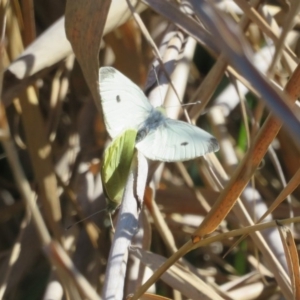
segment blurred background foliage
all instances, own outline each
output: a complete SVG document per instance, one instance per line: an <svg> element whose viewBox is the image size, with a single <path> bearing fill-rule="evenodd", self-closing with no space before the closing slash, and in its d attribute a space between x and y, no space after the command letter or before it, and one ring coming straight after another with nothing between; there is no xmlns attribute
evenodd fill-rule
<svg viewBox="0 0 300 300"><path fill-rule="evenodd" d="M39 232L13 174L15 169L8 157L7 150L15 151L27 181L35 195L35 200L52 239L56 240L69 255L73 263L90 285L86 288L101 294L112 236L111 226L107 213L103 211L85 221L66 230L68 226L106 207L99 173L103 152L109 141L101 114L98 110L80 67L65 37L64 20L66 1L60 0L2 0L0 4L1 44L2 105L6 113L1 122L2 141L11 140L13 148L2 147L0 165L0 299L89 299L89 293L83 291L69 273L58 276L59 268L53 261L49 250L41 240ZM276 274L257 242L248 237L223 257L237 239L222 239L188 253L180 263L182 268L189 268L189 277L171 274L168 279L163 278L151 289L152 293L174 299L201 299L203 287L196 284L191 288L192 277L198 277L222 299L288 299L287 295L297 298L299 278L294 278L288 270L291 264L299 268L296 257L284 251L284 243L276 229L266 231L262 238L276 258L271 263L281 265L286 275ZM253 139L270 112L251 85L236 88L236 76L226 67L219 77L209 83L212 92L207 106L198 109L197 125L213 134L220 142L221 150L216 157L230 177L251 147ZM203 198L208 206L213 206L221 190L212 177L209 164L202 159L180 164L165 164L160 168L155 199L177 247L188 241L207 213L207 206L201 204ZM253 64L265 75L274 57L279 35L287 30L280 58L273 75L267 76L283 88L299 61L299 19L297 1L263 1L253 9L263 18L277 35L276 41L270 37L241 5L252 7L252 2L220 0L214 2L221 11L236 22L250 16L245 35L255 54ZM300 164L298 140L283 125L241 196L249 216L255 221L265 212L299 169ZM154 57L152 48L134 18L130 18L105 34L99 52L100 65L112 65L140 86L145 87ZM163 51L162 41L175 49L178 58L190 36L171 24L176 23L171 9L168 20L150 8L144 7L139 14L156 45ZM186 69L183 102L192 100L203 101L197 91L221 58L196 42ZM169 242L149 208L144 211L144 232L148 243L143 249L167 258L176 251L166 246ZM268 221L298 216L300 191L299 187L288 193L278 208L269 217ZM129 260L125 282L124 295L134 292L139 285L139 269L134 269L133 262ZM216 232L222 233L246 226L235 211L231 211ZM299 249L299 227L296 222L292 230L295 249ZM290 278L290 282L286 291L279 280L280 276ZM177 48L168 43L177 35L181 46ZM293 107L295 114L299 116L299 103ZM5 133L6 117L10 132L7 137ZM216 299L213 293L203 292L210 299ZM192 115L198 105L187 108ZM175 6L181 1L164 1ZM176 117L185 119L180 111ZM152 261L160 261L154 255ZM141 263L147 263L144 256ZM160 54L168 56L167 51Z"/></svg>

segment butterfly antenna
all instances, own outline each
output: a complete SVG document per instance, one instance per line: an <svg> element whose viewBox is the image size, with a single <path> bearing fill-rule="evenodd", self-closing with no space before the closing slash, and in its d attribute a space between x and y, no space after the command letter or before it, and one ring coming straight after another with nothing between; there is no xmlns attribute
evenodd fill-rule
<svg viewBox="0 0 300 300"><path fill-rule="evenodd" d="M159 88L159 93L160 95L162 103L163 101L162 96L160 88L160 85L156 70L154 64L152 64L153 71Z"/></svg>
<svg viewBox="0 0 300 300"><path fill-rule="evenodd" d="M181 104L182 107L186 106L193 105L201 104L201 101L197 101L193 102L184 104ZM174 107L178 107L174 105L175 106L167 106L166 108Z"/></svg>
<svg viewBox="0 0 300 300"><path fill-rule="evenodd" d="M180 104L182 105L182 101L181 101L176 89L172 82L170 77L168 73L166 72L164 68L163 69L165 74L168 79L171 86ZM186 110L184 109L183 108L184 114L188 122L191 123L190 117L189 116ZM155 68L155 67L152 63L152 65L154 72L155 75L158 83L159 85L159 83L157 75ZM162 99L162 96L161 97Z"/></svg>
<svg viewBox="0 0 300 300"><path fill-rule="evenodd" d="M84 221L97 214L107 209L103 209L101 210L100 210L80 220L76 222L71 225L70 225L64 229L68 230L74 226Z"/></svg>

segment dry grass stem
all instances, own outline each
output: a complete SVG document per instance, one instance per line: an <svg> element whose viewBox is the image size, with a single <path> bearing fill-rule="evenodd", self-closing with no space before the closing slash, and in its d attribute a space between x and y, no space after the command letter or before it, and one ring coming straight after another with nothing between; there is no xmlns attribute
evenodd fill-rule
<svg viewBox="0 0 300 300"><path fill-rule="evenodd" d="M300 147L300 108L298 98L300 94L300 9L299 1L222 0L218 1L198 0L177 1L163 0L74 0L14 1L2 0L0 4L0 142L0 299L117 299L224 299L229 300L300 299L299 247ZM107 189L102 183L104 153L111 141L105 123L114 116L114 124L133 123L141 116L131 102L124 102L123 93L132 101L136 93L121 82L111 84L110 96L116 92L125 110L116 114L113 101L110 110L103 113L100 93L102 82L99 77L99 67L111 66L118 70L144 90L149 102L155 107L163 106L169 118L192 123L216 137L221 150L190 161L165 163L150 160L136 150L127 179L121 178L123 193L113 201L122 200L119 208L110 215L107 211ZM174 125L168 135L150 145L168 157L165 143L177 145L177 151L183 151L175 137L179 129ZM120 183L116 181L111 185L119 194ZM131 110L126 109L126 103L133 105ZM180 145L191 147L189 142Z"/></svg>

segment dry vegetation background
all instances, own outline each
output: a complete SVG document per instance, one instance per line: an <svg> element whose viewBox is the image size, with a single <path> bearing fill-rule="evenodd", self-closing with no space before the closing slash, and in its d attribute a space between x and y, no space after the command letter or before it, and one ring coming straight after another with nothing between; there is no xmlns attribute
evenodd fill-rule
<svg viewBox="0 0 300 300"><path fill-rule="evenodd" d="M1 149L0 172L0 299L122 299L133 293L133 299L171 299L300 299L300 281L298 256L299 240L299 188L300 114L297 99L300 89L299 54L300 4L298 0L262 1L258 0L180 1L144 1L147 5L134 1L114 0L107 16L110 1L100 0L11 0L0 0L0 65L2 101L0 107ZM202 101L198 104L185 107L192 121L215 136L220 143L220 151L190 162L159 165L145 162L137 167L142 188L148 175L149 186L138 191L142 199L145 190L144 204L141 213L136 203L132 173L128 179L124 201L131 204L128 211L123 206L114 216L115 236L112 231L107 213L103 211L66 230L68 226L106 207L99 171L103 152L109 141L103 121L97 84L99 66L112 65L145 89L151 103L156 106L164 103L170 117L186 120L177 98L185 103ZM234 244L243 235L248 235L240 243ZM155 66L159 85L152 71ZM141 296L150 286L149 294ZM169 78L176 89L175 94Z"/></svg>

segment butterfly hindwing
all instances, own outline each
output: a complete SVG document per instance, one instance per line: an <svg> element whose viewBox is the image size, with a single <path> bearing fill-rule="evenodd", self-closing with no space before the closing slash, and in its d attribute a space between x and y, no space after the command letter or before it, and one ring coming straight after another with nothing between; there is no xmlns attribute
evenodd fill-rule
<svg viewBox="0 0 300 300"><path fill-rule="evenodd" d="M169 162L190 160L208 153L217 151L219 147L217 140L211 135L205 131L197 127L184 122L166 118L163 124L151 132L142 140L136 144L136 148L144 154L148 159Z"/></svg>
<svg viewBox="0 0 300 300"><path fill-rule="evenodd" d="M132 160L134 155L135 143L137 132L138 131L130 129L123 132L113 140L109 147L105 151L104 156L102 161L101 174L102 183L108 205L108 211L113 211L120 205L122 198L125 186L130 169Z"/></svg>

